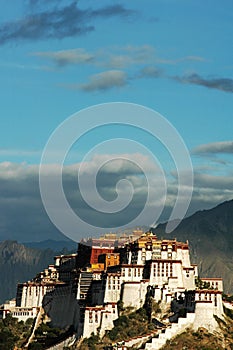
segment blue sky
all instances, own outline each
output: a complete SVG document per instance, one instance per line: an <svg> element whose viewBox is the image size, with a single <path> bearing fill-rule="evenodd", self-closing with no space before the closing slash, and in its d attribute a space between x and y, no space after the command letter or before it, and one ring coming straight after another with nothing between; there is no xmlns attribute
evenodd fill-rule
<svg viewBox="0 0 233 350"><path fill-rule="evenodd" d="M32 174L37 180L37 169L44 146L54 129L69 116L78 111L96 104L119 101L140 104L158 111L172 123L184 140L191 154L195 172L194 195L190 213L198 209L208 208L232 197L232 155L233 151L232 130L233 55L232 50L233 4L231 0L216 1L186 0L104 1L21 0L13 1L0 0L2 10L0 14L0 37L1 115L0 176L4 181L4 193L0 203L3 207L12 200L11 206L1 215L5 224L1 231L9 232L9 222L11 215L16 215L19 203L23 205L23 198L34 201L37 195L26 195L17 190L14 195L7 187L12 189L11 176L19 182ZM80 161L78 154L85 154L90 144L99 141L100 133L88 137L77 146L78 151L76 161ZM119 129L102 130L102 141L111 135L127 135L128 130L123 131ZM167 173L173 172L165 160L163 165L163 152L158 148L158 156ZM140 138L145 143L149 142L147 136L134 131L133 139ZM29 180L25 191L31 192ZM46 223L42 230L49 230ZM39 220L35 213L31 217Z"/></svg>

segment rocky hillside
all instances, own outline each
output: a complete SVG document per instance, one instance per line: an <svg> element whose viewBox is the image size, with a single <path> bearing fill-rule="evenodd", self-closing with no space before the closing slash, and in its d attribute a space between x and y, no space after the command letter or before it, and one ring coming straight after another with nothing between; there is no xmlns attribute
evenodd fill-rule
<svg viewBox="0 0 233 350"><path fill-rule="evenodd" d="M14 241L4 241L0 243L0 287L0 303L4 302L5 300L10 299L16 296L16 287L18 282L24 282L29 280L46 267L53 262L53 257L56 253L50 249L40 250L27 247Z"/></svg>
<svg viewBox="0 0 233 350"><path fill-rule="evenodd" d="M232 331L232 324L227 323L228 328L226 328L221 332L217 334L213 334L209 333L206 329L202 328L195 332L191 330L189 330L166 342L168 343L160 350L174 350L172 349L181 350L185 350L183 349L190 350L230 350L233 348Z"/></svg>
<svg viewBox="0 0 233 350"><path fill-rule="evenodd" d="M152 229L157 235L158 237L167 238L177 238L177 240L184 241L188 240L191 250L191 258L193 263L197 263L199 267L199 272L202 277L223 277L224 281L224 291L227 293L233 293L233 253L233 200L225 202L212 209L200 211L182 221L178 227L170 234L165 234L165 224L159 225L156 229Z"/></svg>

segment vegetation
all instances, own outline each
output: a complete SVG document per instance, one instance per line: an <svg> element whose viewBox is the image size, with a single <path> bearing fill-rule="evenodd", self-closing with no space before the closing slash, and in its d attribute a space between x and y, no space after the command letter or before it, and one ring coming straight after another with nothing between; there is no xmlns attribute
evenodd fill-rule
<svg viewBox="0 0 233 350"><path fill-rule="evenodd" d="M110 331L108 333L108 338L111 340L116 342L129 339L134 337L148 333L155 328L154 325L149 323L149 321L146 310L144 308L140 308L140 309L127 315L123 315L118 318L118 319L114 321L114 328Z"/></svg>
<svg viewBox="0 0 233 350"><path fill-rule="evenodd" d="M25 322L22 321L18 322L18 320L10 315L8 315L5 319L1 319L0 322L0 350L11 350L15 349L15 345L18 348L22 348L25 344L31 332L31 328L33 324L33 319L29 319Z"/></svg>
<svg viewBox="0 0 233 350"><path fill-rule="evenodd" d="M93 350L102 349L100 348L104 349L103 347L99 347L102 346L99 344L101 344L99 336L95 335L92 332L92 335L88 338L84 339L80 346L79 345L78 349L83 350L87 350L91 349Z"/></svg>
<svg viewBox="0 0 233 350"><path fill-rule="evenodd" d="M210 287L210 283L205 281L202 281L198 276L195 280L196 287L198 287L200 289L212 289L214 288Z"/></svg>
<svg viewBox="0 0 233 350"><path fill-rule="evenodd" d="M152 332L156 327L150 320L151 315L153 312L153 316L156 312L160 312L160 309L157 303L151 301L151 299L148 299L148 304L145 304L144 307L139 309L135 311L132 311L132 308L124 308L123 304L119 302L118 309L120 312L120 317L114 321L114 328L111 330L106 332L106 335L100 340L98 336L93 335L89 338L84 340L78 347L79 350L102 350L106 349L115 343L128 340L132 338L140 335L144 335Z"/></svg>
<svg viewBox="0 0 233 350"><path fill-rule="evenodd" d="M223 306L225 314L230 318L233 320L233 310L231 310L227 308L224 306Z"/></svg>
<svg viewBox="0 0 233 350"><path fill-rule="evenodd" d="M233 301L233 295L228 295L223 293L222 298L224 301L232 303Z"/></svg>
<svg viewBox="0 0 233 350"><path fill-rule="evenodd" d="M42 350L46 348L64 340L68 336L73 334L73 330L71 326L69 329L62 329L54 327L52 327L50 323L48 323L42 322L35 332L35 336L32 343L29 345L28 349L31 350Z"/></svg>
<svg viewBox="0 0 233 350"><path fill-rule="evenodd" d="M159 313L161 313L160 304L160 303L155 301L153 297L148 294L150 293L147 293L145 302L144 307L144 308L146 311L146 312L149 322L151 322L152 318L158 314Z"/></svg>
<svg viewBox="0 0 233 350"><path fill-rule="evenodd" d="M154 324L150 322L150 315L161 312L159 303L153 303L149 297L143 308L141 308L137 311L129 312L129 308L124 308L122 303L120 306L121 308L121 315L114 323L114 328L106 333L106 335L101 339L93 334L89 339L85 339L76 349L83 350L101 350L112 349L111 345L115 343L120 343L128 340L131 338L150 333L155 328ZM215 318L219 325L219 332L214 334L209 333L205 328L199 328L197 332L190 329L174 338L167 341L166 345L162 348L165 350L233 350L233 311L224 308L225 313L226 315L224 319L220 319L216 315Z"/></svg>

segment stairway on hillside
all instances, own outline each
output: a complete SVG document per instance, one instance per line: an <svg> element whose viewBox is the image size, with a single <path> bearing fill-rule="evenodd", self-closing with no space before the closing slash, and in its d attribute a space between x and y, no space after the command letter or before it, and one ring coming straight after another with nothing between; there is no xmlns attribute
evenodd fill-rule
<svg viewBox="0 0 233 350"><path fill-rule="evenodd" d="M80 282L80 299L84 299L87 304L90 302L91 302L91 285L93 277L93 276L92 272L81 271Z"/></svg>
<svg viewBox="0 0 233 350"><path fill-rule="evenodd" d="M145 349L148 350L157 350L161 348L165 345L167 340L169 340L177 335L181 333L186 329L192 326L195 317L195 313L188 313L187 312L186 317L180 318L182 317L179 318L177 323L172 323L171 326L166 328L165 330L158 334L158 336L154 338L151 338L151 340L145 344Z"/></svg>

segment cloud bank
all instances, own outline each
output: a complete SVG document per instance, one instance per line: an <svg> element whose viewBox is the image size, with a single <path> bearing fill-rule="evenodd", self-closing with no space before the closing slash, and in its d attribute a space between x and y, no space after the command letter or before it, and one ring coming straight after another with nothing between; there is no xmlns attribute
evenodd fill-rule
<svg viewBox="0 0 233 350"><path fill-rule="evenodd" d="M21 241L39 241L45 239L63 239L61 234L50 221L42 205L39 189L38 166L6 162L0 164L0 239L15 239ZM84 185L87 194L91 191L88 180L93 174L96 164L106 161L106 165L98 174L96 181L98 192L103 199L111 201L117 197L116 184L122 179L126 179L131 183L134 189L134 195L130 204L126 209L115 215L111 214L99 214L87 205L84 201L77 186L77 174L80 164L65 165L63 173L63 184L65 195L73 210L83 219L99 227L104 223L106 227L119 227L122 223L126 224L139 213L145 204L147 193L147 182L140 169L136 167L130 162L124 160L112 163L107 161L111 159L112 155L97 155L92 159L88 161L85 168ZM232 174L218 176L214 174L207 174L196 172L194 176L194 191L188 215L197 210L210 208L222 202L233 198L233 191ZM164 210L159 221L164 221L168 219L177 197L177 180L175 176L167 178L167 196ZM139 157L145 163L145 168L152 178L154 188L158 188L158 179L151 166L151 161L142 154L131 155L136 164ZM100 229L96 228L91 232L86 232L84 225L77 228L77 240L85 235L100 234ZM47 172L48 180L52 184L58 170L57 166L47 164ZM163 199L159 188L152 204L155 214ZM128 187L123 186L119 193L122 197L127 195L126 191ZM138 222L138 225L152 225L145 218L145 222ZM59 214L59 205L53 203L54 208Z"/></svg>
<svg viewBox="0 0 233 350"><path fill-rule="evenodd" d="M220 154L233 154L233 141L223 141L221 142L217 142L205 144L199 146L194 149L192 153L197 155L201 155Z"/></svg>

